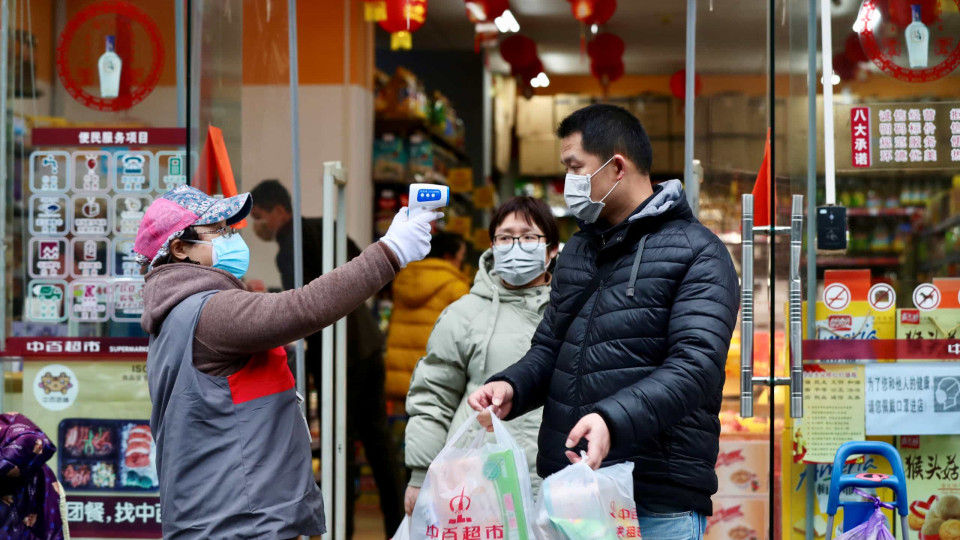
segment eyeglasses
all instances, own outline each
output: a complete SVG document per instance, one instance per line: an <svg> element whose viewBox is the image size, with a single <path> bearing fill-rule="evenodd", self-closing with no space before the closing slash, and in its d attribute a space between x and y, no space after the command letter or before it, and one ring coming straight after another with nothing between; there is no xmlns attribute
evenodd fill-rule
<svg viewBox="0 0 960 540"><path fill-rule="evenodd" d="M514 244L519 243L520 250L530 253L536 251L541 243L545 243L546 237L543 235L529 234L519 236L501 235L495 235L493 239L493 247L497 252L505 253L513 248Z"/></svg>
<svg viewBox="0 0 960 540"><path fill-rule="evenodd" d="M236 234L240 234L240 231L234 229L229 226L225 226L221 228L213 231L196 231L199 236L211 236L229 238Z"/></svg>

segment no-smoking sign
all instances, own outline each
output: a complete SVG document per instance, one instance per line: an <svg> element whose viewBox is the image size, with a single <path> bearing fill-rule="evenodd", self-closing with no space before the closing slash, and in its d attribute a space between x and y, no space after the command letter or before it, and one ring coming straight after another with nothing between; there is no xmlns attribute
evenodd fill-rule
<svg viewBox="0 0 960 540"><path fill-rule="evenodd" d="M942 298L941 293L937 286L931 283L925 283L917 286L913 293L913 301L916 308L922 311L931 311L938 308Z"/></svg>
<svg viewBox="0 0 960 540"><path fill-rule="evenodd" d="M886 283L879 283L871 287L868 294L868 299L871 306L874 310L881 311L887 311L895 307L896 303L896 293L893 287Z"/></svg>
<svg viewBox="0 0 960 540"><path fill-rule="evenodd" d="M847 286L841 283L834 283L827 286L824 290L822 299L827 308L833 311L841 311L847 308L851 301L851 291Z"/></svg>

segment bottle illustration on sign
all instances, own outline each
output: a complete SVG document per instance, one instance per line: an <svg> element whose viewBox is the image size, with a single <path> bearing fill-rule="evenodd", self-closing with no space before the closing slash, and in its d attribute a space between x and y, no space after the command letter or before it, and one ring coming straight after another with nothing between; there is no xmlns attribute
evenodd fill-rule
<svg viewBox="0 0 960 540"><path fill-rule="evenodd" d="M912 22L907 27L905 31L910 68L926 68L928 63L929 35L929 30L923 23L921 19L921 6L917 4L911 5L912 17Z"/></svg>
<svg viewBox="0 0 960 540"><path fill-rule="evenodd" d="M41 178L41 190L59 190L59 184L58 177L59 165L55 156L51 155L46 155L42 157L41 166L49 168L49 174L43 174Z"/></svg>
<svg viewBox="0 0 960 540"><path fill-rule="evenodd" d="M87 154L85 164L87 168L87 171L83 178L83 190L100 190L100 177L96 172L97 164L98 166L99 155L95 154Z"/></svg>
<svg viewBox="0 0 960 540"><path fill-rule="evenodd" d="M125 155L121 158L122 174L121 179L123 190L142 190L146 182L144 171L146 160L143 155L132 154L134 155Z"/></svg>
<svg viewBox="0 0 960 540"><path fill-rule="evenodd" d="M167 164L167 173L163 178L166 190L171 190L177 186L186 184L186 178L183 172L183 158L177 154L169 157Z"/></svg>
<svg viewBox="0 0 960 540"><path fill-rule="evenodd" d="M100 82L101 97L106 98L114 98L118 97L122 64L122 60L115 52L115 36L109 34L106 38L105 52L100 57L98 63Z"/></svg>
<svg viewBox="0 0 960 540"><path fill-rule="evenodd" d="M90 240L85 240L83 247L83 256L85 261L95 261L97 258L97 245L96 241Z"/></svg>

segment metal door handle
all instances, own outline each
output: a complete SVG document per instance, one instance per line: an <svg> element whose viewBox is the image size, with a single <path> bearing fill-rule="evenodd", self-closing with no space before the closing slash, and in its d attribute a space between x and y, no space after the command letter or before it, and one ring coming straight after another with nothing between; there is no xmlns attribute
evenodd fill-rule
<svg viewBox="0 0 960 540"><path fill-rule="evenodd" d="M800 270L803 230L803 195L793 195L792 202L790 257L789 316L790 348L790 410L792 418L803 418L803 376L802 353L802 290Z"/></svg>
<svg viewBox="0 0 960 540"><path fill-rule="evenodd" d="M743 194L742 199L743 210L742 215L742 273L741 296L741 337L740 360L741 371L740 398L740 417L745 418L754 417L753 355L754 317L753 283L754 279L753 271L754 255L754 198L752 194Z"/></svg>

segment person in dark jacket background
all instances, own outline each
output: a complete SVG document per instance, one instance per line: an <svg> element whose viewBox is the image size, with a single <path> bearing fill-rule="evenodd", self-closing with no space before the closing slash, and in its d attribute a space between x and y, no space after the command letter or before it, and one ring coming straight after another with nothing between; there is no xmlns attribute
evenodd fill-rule
<svg viewBox="0 0 960 540"><path fill-rule="evenodd" d="M403 517L401 463L387 420L384 389L385 367L383 355L385 341L371 310L364 304L347 315L347 424L348 448L353 449L355 439L362 442L366 458L372 470L379 494L385 529L388 534L397 529ZM294 289L294 252L292 203L289 191L277 179L263 180L250 192L254 202L251 212L254 231L261 240L278 242L279 247L276 260L284 290ZM322 275L322 218L303 218L303 281L307 283ZM306 337L306 364L318 386L321 380L321 332ZM348 504L347 536L352 538L354 505L359 468L354 459L354 451L348 453L348 477L347 488ZM361 250L348 238L348 261L359 255Z"/></svg>
<svg viewBox="0 0 960 540"><path fill-rule="evenodd" d="M548 308L524 359L493 377L469 398L476 411L491 406L499 417L510 419L544 406L543 419L539 436L538 472L543 478L580 459L580 450L586 450L588 464L595 468L632 460L634 464L634 493L644 540L702 538L718 482L714 469L718 453L724 365L738 310L739 282L732 260L723 243L694 217L678 179L653 186L650 177L652 154L649 140L639 121L625 109L609 105L591 105L572 114L559 125L562 161L566 167L565 200L581 226L559 255Z"/></svg>

